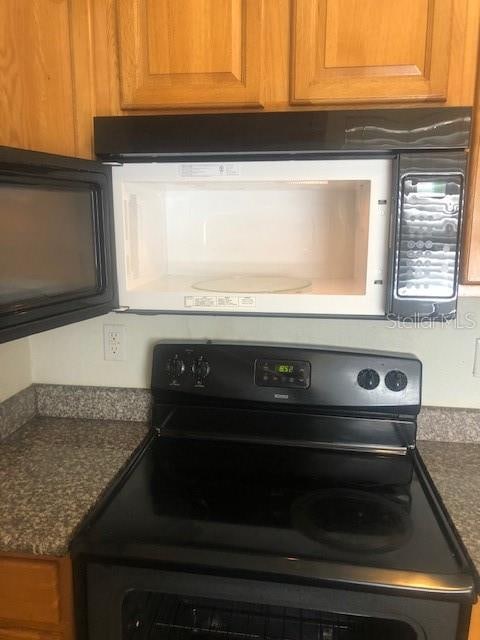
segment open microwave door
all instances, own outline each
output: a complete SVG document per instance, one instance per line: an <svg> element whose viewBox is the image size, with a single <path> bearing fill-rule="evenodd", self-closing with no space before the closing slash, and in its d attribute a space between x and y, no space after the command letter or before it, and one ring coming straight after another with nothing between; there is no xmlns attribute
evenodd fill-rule
<svg viewBox="0 0 480 640"><path fill-rule="evenodd" d="M116 285L111 197L111 168L97 162L2 147L0 151L0 343L5 341L106 313L116 306Z"/></svg>
<svg viewBox="0 0 480 640"><path fill-rule="evenodd" d="M195 313L229 313L296 316L319 315L384 316L386 306L392 158L266 161L127 164L113 168L113 180L120 305L131 310Z"/></svg>

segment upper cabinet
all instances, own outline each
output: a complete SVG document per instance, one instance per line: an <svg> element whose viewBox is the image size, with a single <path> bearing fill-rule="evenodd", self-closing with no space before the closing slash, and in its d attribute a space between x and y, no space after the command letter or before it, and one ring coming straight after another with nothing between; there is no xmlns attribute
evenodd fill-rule
<svg viewBox="0 0 480 640"><path fill-rule="evenodd" d="M259 50L261 46L263 25L263 0L118 0L114 7L117 26L121 108L126 109L146 109L201 106L261 107Z"/></svg>
<svg viewBox="0 0 480 640"><path fill-rule="evenodd" d="M88 49L89 33L87 16L88 8L87 0L30 0L26 3L15 0L1 0L0 5L0 123L0 145L11 146L71 155L90 155L92 106L88 87L89 53Z"/></svg>
<svg viewBox="0 0 480 640"><path fill-rule="evenodd" d="M359 0L293 0L291 100L293 104L371 102L445 101L447 96L453 10L453 0Z"/></svg>
<svg viewBox="0 0 480 640"><path fill-rule="evenodd" d="M480 0L300 0L80 0L89 3L96 107L96 115L111 115L144 112L156 113L173 109L196 110L250 109L279 110L317 109L344 105L361 106L434 104L447 106L471 105L473 101Z"/></svg>
<svg viewBox="0 0 480 640"><path fill-rule="evenodd" d="M14 0L1 0L0 5L0 120L0 144L71 155L92 156L92 116L166 112L174 110L302 110L347 106L366 106L435 104L449 106L473 104L480 7L480 0L283 0L32 0L27 3Z"/></svg>
<svg viewBox="0 0 480 640"><path fill-rule="evenodd" d="M480 285L480 65L479 68L475 106L473 113L473 127L471 143L471 151L469 161L469 188L467 194L465 228L464 232L462 270L462 283Z"/></svg>

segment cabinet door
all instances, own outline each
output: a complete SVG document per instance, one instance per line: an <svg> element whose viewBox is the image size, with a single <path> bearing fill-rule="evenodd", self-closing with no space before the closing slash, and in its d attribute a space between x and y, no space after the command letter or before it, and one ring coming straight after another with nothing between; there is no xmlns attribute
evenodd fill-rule
<svg viewBox="0 0 480 640"><path fill-rule="evenodd" d="M480 285L480 65L479 63L475 104L473 114L473 126L469 164L468 186L466 202L466 214L462 264L462 283L468 285Z"/></svg>
<svg viewBox="0 0 480 640"><path fill-rule="evenodd" d="M24 556L9 555L0 555L0 640L74 640L73 624L73 606L71 561L68 557Z"/></svg>
<svg viewBox="0 0 480 640"><path fill-rule="evenodd" d="M22 620L29 623L58 624L60 620L58 593L59 586L58 569L55 562L39 562L35 560L16 558L0 558L0 619Z"/></svg>
<svg viewBox="0 0 480 640"><path fill-rule="evenodd" d="M0 0L0 145L10 146L68 155L90 156L91 152L91 112L88 70L88 17L86 0L31 0L27 2L15 0Z"/></svg>
<svg viewBox="0 0 480 640"><path fill-rule="evenodd" d="M260 106L261 42L263 0L120 0L116 4L122 109L133 109L198 106Z"/></svg>
<svg viewBox="0 0 480 640"><path fill-rule="evenodd" d="M472 611L472 615L470 625L469 640L480 640L480 604L479 602L473 607Z"/></svg>
<svg viewBox="0 0 480 640"><path fill-rule="evenodd" d="M444 101L447 97L451 29L453 10L452 0L340 0L293 0L291 102L295 104L418 101Z"/></svg>

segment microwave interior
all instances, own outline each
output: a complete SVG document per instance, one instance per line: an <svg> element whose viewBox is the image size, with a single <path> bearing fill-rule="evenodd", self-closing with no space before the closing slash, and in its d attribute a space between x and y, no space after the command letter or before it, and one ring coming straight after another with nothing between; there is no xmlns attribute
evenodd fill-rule
<svg viewBox="0 0 480 640"><path fill-rule="evenodd" d="M284 163L283 175L263 175L249 167L251 176L222 177L204 180L194 178L178 180L142 178L141 168L136 173L136 179L132 179L126 168L122 183L122 196L125 287L130 292L158 293L185 292L196 294L295 294L361 296L366 294L368 270L372 270L375 253L381 253L386 242L385 224L380 238L374 238L371 229L372 208L377 209L378 197L385 206L388 191L390 162L385 159L365 163L381 163L383 179L373 187L366 168L361 175L350 176L344 161L297 163L310 165L304 175L287 177L294 163ZM346 161L350 167L356 164L357 175L363 161ZM332 165L335 170L323 171L326 165ZM383 248L371 250L375 243Z"/></svg>

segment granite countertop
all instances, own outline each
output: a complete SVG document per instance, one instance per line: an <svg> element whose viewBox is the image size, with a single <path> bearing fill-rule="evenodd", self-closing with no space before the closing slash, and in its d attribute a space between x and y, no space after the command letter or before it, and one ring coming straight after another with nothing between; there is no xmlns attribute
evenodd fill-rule
<svg viewBox="0 0 480 640"><path fill-rule="evenodd" d="M59 556L67 554L69 543L79 525L144 438L148 428L146 423L136 422L37 417L32 419L0 443L0 552L28 553Z"/></svg>
<svg viewBox="0 0 480 640"><path fill-rule="evenodd" d="M478 571L480 575L480 443L462 443L452 442L418 441L418 447L419 451L449 513Z"/></svg>
<svg viewBox="0 0 480 640"><path fill-rule="evenodd" d="M75 531L146 436L148 429L147 423L139 422L35 417L0 443L0 552L31 553L45 555L65 555ZM418 448L449 512L479 572L480 568L480 476L480 443L464 443L419 441Z"/></svg>

